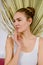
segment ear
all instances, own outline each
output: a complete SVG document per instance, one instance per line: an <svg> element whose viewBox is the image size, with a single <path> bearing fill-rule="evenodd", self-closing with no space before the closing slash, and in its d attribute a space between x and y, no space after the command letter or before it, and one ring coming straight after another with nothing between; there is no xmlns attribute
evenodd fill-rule
<svg viewBox="0 0 43 65"><path fill-rule="evenodd" d="M33 23L32 22L32 18L29 18L28 21L29 24Z"/></svg>

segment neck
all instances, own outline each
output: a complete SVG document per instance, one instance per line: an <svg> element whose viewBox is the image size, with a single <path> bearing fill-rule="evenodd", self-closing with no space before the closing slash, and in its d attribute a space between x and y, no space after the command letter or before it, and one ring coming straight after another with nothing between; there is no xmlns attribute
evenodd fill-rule
<svg viewBox="0 0 43 65"><path fill-rule="evenodd" d="M32 38L36 38L35 37L31 32L29 28L27 30L23 32L22 38L23 40L22 39L23 42L22 47L24 48L28 48L29 44L31 41L32 40L34 39ZM28 42L29 42L29 43L28 44Z"/></svg>
<svg viewBox="0 0 43 65"><path fill-rule="evenodd" d="M25 39L33 39L34 36L31 32L29 27L27 30L23 32L22 38Z"/></svg>

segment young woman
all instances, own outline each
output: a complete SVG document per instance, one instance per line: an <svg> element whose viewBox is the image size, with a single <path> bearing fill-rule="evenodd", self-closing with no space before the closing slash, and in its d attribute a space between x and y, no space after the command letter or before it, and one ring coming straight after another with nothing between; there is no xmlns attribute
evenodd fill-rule
<svg viewBox="0 0 43 65"><path fill-rule="evenodd" d="M14 20L13 23L14 21L14 26L15 30L13 35L12 36L8 36L6 42L6 53L5 64L3 65L38 65L36 64L41 65L43 65L43 38L37 37L31 33L30 28L30 26L32 22L35 12L34 8L32 7L28 7L26 8L22 8L16 11L16 12L14 16Z"/></svg>

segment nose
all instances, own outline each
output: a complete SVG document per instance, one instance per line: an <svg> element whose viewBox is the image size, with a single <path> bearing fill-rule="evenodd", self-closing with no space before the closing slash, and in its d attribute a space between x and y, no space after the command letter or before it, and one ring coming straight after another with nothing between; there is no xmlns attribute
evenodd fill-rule
<svg viewBox="0 0 43 65"><path fill-rule="evenodd" d="M19 24L19 23L17 20L14 24L16 28Z"/></svg>

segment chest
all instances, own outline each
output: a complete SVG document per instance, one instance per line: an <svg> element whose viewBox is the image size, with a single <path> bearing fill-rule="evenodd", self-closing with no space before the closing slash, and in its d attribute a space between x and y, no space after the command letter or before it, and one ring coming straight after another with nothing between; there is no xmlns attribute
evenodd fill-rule
<svg viewBox="0 0 43 65"><path fill-rule="evenodd" d="M38 56L37 58L37 52L33 53L34 52L30 53L21 53L19 57L19 64L22 65L36 65L37 64L37 60Z"/></svg>

